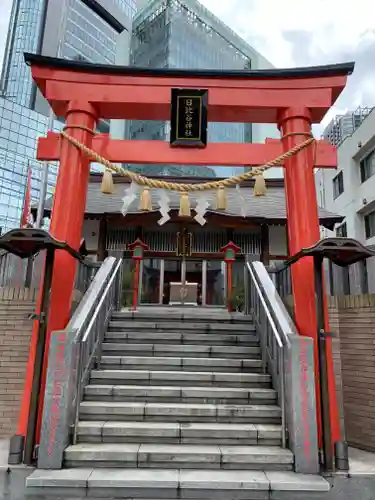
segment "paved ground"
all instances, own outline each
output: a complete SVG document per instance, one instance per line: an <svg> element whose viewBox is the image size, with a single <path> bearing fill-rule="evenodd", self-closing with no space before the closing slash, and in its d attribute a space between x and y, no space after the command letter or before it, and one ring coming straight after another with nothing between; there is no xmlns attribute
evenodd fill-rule
<svg viewBox="0 0 375 500"><path fill-rule="evenodd" d="M8 451L8 441L3 439L0 439L0 471L7 467Z"/></svg>
<svg viewBox="0 0 375 500"><path fill-rule="evenodd" d="M306 494L302 496L296 492L292 493L288 491L287 496L279 495L276 500L374 500L375 496L375 453L369 453L354 449L350 449L350 471L349 478L345 476L338 476L331 480L333 488L330 493L316 495ZM8 442L0 439L0 500L81 500L78 498L65 495L61 496L57 493L52 496L48 495L47 496L26 494L25 489L25 481L27 476L32 472L32 468L19 467L15 467L9 472L7 463L8 451ZM84 497L88 500L94 500L87 497Z"/></svg>

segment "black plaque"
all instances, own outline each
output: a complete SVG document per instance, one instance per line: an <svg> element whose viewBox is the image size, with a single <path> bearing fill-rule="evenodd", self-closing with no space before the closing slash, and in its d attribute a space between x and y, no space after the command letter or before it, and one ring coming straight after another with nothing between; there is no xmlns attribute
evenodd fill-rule
<svg viewBox="0 0 375 500"><path fill-rule="evenodd" d="M207 118L208 90L200 89L177 89L172 89L171 104L171 122L170 145L174 147L195 147L204 148L207 144Z"/></svg>

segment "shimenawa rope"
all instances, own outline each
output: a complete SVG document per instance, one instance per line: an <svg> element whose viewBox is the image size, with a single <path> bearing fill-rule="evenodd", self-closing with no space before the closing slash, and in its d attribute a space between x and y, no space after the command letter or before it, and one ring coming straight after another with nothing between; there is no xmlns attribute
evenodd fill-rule
<svg viewBox="0 0 375 500"><path fill-rule="evenodd" d="M220 180L194 184L178 183L145 177L129 170L118 166L112 163L68 134L63 129L59 134L95 161L103 165L108 171L117 173L121 175L129 178L136 183L144 187L177 191L182 193L202 191L234 186L254 177L262 176L263 172L272 167L280 165L284 160L291 157L307 147L316 140L311 136L306 140L269 162L239 175ZM302 132L300 133L293 133L293 135L311 135L306 133ZM73 128L81 128L78 125ZM88 131L87 129L82 127L83 130Z"/></svg>

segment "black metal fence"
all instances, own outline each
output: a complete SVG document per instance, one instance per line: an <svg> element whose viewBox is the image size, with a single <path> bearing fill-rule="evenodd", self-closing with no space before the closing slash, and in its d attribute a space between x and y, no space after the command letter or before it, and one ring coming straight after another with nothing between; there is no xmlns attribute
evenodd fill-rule
<svg viewBox="0 0 375 500"><path fill-rule="evenodd" d="M40 286L45 260L45 250L33 257L28 259L22 259L13 254L6 252L0 253L0 288L21 288L38 289ZM88 260L81 262L77 262L77 269L76 274L75 289L83 293L87 290L97 271L101 264Z"/></svg>
<svg viewBox="0 0 375 500"><path fill-rule="evenodd" d="M275 267L271 267L267 269L272 279L279 294L283 298L292 295L293 290L292 290L291 267L286 267L283 263Z"/></svg>
<svg viewBox="0 0 375 500"><path fill-rule="evenodd" d="M293 296L293 292L291 272L291 266L287 267L283 264L285 263L281 263L268 268L267 269L279 295L283 301L290 315L294 318Z"/></svg>
<svg viewBox="0 0 375 500"><path fill-rule="evenodd" d="M325 259L323 264L324 274L324 281L326 293L333 296L350 295L358 295L371 293L371 277L367 268L367 262L364 260L346 267L340 267ZM290 305L290 298L293 293L291 274L291 266L287 267L282 263L271 266L267 269L283 301L288 303L288 308Z"/></svg>
<svg viewBox="0 0 375 500"><path fill-rule="evenodd" d="M87 259L87 260L77 263L76 280L75 285L75 289L81 291L79 292L85 293L89 287L96 274L102 263L103 262L94 262Z"/></svg>

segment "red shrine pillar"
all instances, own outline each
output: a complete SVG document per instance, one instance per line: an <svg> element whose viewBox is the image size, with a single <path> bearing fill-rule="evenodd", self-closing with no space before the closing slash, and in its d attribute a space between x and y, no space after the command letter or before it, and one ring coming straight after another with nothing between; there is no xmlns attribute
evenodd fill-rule
<svg viewBox="0 0 375 500"><path fill-rule="evenodd" d="M82 153L73 145L66 140L61 138L60 163L52 213L50 232L56 239L66 242L75 249L79 250L81 240L90 168L90 159L86 154ZM53 272L50 300L48 327L45 349L46 354L42 373L38 423L37 430L37 441L39 438L47 370L48 356L51 332L65 328L69 320L75 279L77 262L65 251L56 251ZM94 107L87 102L70 101L66 117L66 126L68 134L90 148L93 135L89 130L95 130L97 115ZM78 127L86 128L87 130Z"/></svg>
<svg viewBox="0 0 375 500"><path fill-rule="evenodd" d="M313 246L320 238L319 221L314 174L315 146L314 143L285 161L285 166L284 170L288 231L289 254L293 255L303 248ZM319 443L321 443L322 429L322 423L320 417L320 390L316 306L314 279L314 266L312 257L307 257L292 265L292 278L294 301L295 321L300 334L314 338L314 346L317 413ZM311 115L309 109L302 107L294 107L282 111L278 118L278 125L282 132L282 145L285 152L307 139L311 131ZM333 364L331 340L327 340L327 355L332 443L340 439L340 432ZM325 305L325 322L327 331L329 331L327 302Z"/></svg>

